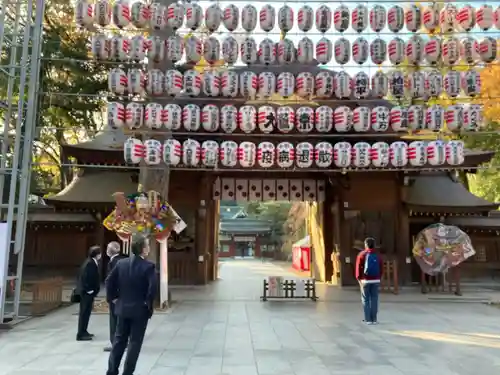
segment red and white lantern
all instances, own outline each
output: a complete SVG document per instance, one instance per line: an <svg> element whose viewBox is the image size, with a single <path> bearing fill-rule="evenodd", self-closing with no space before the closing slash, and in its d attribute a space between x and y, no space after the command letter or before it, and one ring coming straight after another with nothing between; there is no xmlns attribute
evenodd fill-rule
<svg viewBox="0 0 500 375"><path fill-rule="evenodd" d="M464 151L465 147L463 142L458 140L453 140L446 143L446 160L447 164L452 165L460 165L464 163L465 156Z"/></svg>
<svg viewBox="0 0 500 375"><path fill-rule="evenodd" d="M448 96L453 98L458 96L460 94L461 82L461 78L460 73L461 72L449 70L446 74L444 78L444 88Z"/></svg>
<svg viewBox="0 0 500 375"><path fill-rule="evenodd" d="M352 120L353 116L352 112L350 108L346 106L339 106L334 111L334 124L336 132L349 132L352 128Z"/></svg>
<svg viewBox="0 0 500 375"><path fill-rule="evenodd" d="M120 35L116 35L111 38L111 59L121 61L127 60L130 52L130 39Z"/></svg>
<svg viewBox="0 0 500 375"><path fill-rule="evenodd" d="M146 39L146 43L148 60L155 62L160 62L164 60L165 56L165 41L158 36L153 36Z"/></svg>
<svg viewBox="0 0 500 375"><path fill-rule="evenodd" d="M265 168L269 168L274 166L276 155L276 150L274 145L270 142L265 141L260 143L257 148L257 161L259 166Z"/></svg>
<svg viewBox="0 0 500 375"><path fill-rule="evenodd" d="M276 12L274 8L270 5L264 5L261 9L259 13L259 16L260 26L263 31L267 32L271 31L274 27L275 26Z"/></svg>
<svg viewBox="0 0 500 375"><path fill-rule="evenodd" d="M480 29L485 31L491 28L493 25L495 21L495 17L493 9L494 8L490 5L486 5L486 4L479 7L476 12L476 22Z"/></svg>
<svg viewBox="0 0 500 375"><path fill-rule="evenodd" d="M413 35L406 44L405 49L405 54L408 61L411 64L417 65L421 63L423 57L424 43L422 38L418 35Z"/></svg>
<svg viewBox="0 0 500 375"><path fill-rule="evenodd" d="M198 63L201 59L203 52L203 45L201 41L197 36L191 35L185 41L185 51L186 61L189 63Z"/></svg>
<svg viewBox="0 0 500 375"><path fill-rule="evenodd" d="M440 11L440 28L442 33L450 33L454 31L456 24L457 13L458 13L456 6L452 4L448 4Z"/></svg>
<svg viewBox="0 0 500 375"><path fill-rule="evenodd" d="M219 129L220 119L219 110L217 106L213 104L208 104L203 107L201 113L201 125L203 129L208 132L214 132Z"/></svg>
<svg viewBox="0 0 500 375"><path fill-rule="evenodd" d="M388 10L387 16L388 26L390 31L395 33L401 31L404 25L405 19L404 9L401 6L395 5Z"/></svg>
<svg viewBox="0 0 500 375"><path fill-rule="evenodd" d="M162 121L163 125L166 129L171 131L180 129L182 124L182 108L176 104L170 103L165 105L162 114Z"/></svg>
<svg viewBox="0 0 500 375"><path fill-rule="evenodd" d="M75 18L76 24L82 27L88 27L92 25L94 21L94 10L93 5L90 1L86 0L78 0L76 4L75 11Z"/></svg>
<svg viewBox="0 0 500 375"><path fill-rule="evenodd" d="M261 132L266 133L271 133L274 129L276 118L276 114L272 106L265 105L260 107L259 106L257 120L258 126Z"/></svg>
<svg viewBox="0 0 500 375"><path fill-rule="evenodd" d="M279 74L277 81L277 90L280 96L285 97L285 98L290 96L294 94L295 88L295 78L292 73L288 72L284 72Z"/></svg>
<svg viewBox="0 0 500 375"><path fill-rule="evenodd" d="M405 14L406 28L407 26L408 31L412 32L416 32L421 28L422 24L422 11L420 5L415 4L411 4L406 11Z"/></svg>
<svg viewBox="0 0 500 375"><path fill-rule="evenodd" d="M250 71L244 71L240 76L240 87L241 95L246 98L254 98L257 92L258 86L258 77L254 72Z"/></svg>
<svg viewBox="0 0 500 375"><path fill-rule="evenodd" d="M477 130L482 127L483 118L482 113L482 109L481 105L475 104L469 104L464 106L463 115L463 129L467 131L473 131Z"/></svg>
<svg viewBox="0 0 500 375"><path fill-rule="evenodd" d="M368 41L364 38L363 37L359 37L353 42L352 47L352 56L354 61L358 64L363 64L367 61L369 54L369 45Z"/></svg>
<svg viewBox="0 0 500 375"><path fill-rule="evenodd" d="M366 6L361 4L358 4L353 10L351 14L351 23L352 27L356 32L360 33L364 31L367 27L368 25L368 10Z"/></svg>
<svg viewBox="0 0 500 375"><path fill-rule="evenodd" d="M189 70L184 73L184 92L188 95L194 97L199 96L201 91L202 85L202 78L200 74L200 73L195 70Z"/></svg>
<svg viewBox="0 0 500 375"><path fill-rule="evenodd" d="M128 69L127 77L128 93L134 95L140 95L144 94L145 86L145 76L142 70L134 68Z"/></svg>
<svg viewBox="0 0 500 375"><path fill-rule="evenodd" d="M332 43L329 39L328 39L324 37L320 39L316 45L316 60L321 64L326 64L330 62L331 61L333 48Z"/></svg>
<svg viewBox="0 0 500 375"><path fill-rule="evenodd" d="M146 55L147 49L147 41L144 37L140 35L136 35L131 38L130 41L129 55L131 60L139 62L143 61ZM133 5L137 4L138 3L134 3Z"/></svg>
<svg viewBox="0 0 500 375"><path fill-rule="evenodd" d="M497 59L497 44L496 39L495 39L491 37L486 37L480 41L479 44L479 54L482 61L486 63L490 63Z"/></svg>
<svg viewBox="0 0 500 375"><path fill-rule="evenodd" d="M239 55L239 48L237 40L234 37L230 36L226 38L225 38L222 45L222 55L223 59L227 64L232 65L236 63Z"/></svg>
<svg viewBox="0 0 500 375"><path fill-rule="evenodd" d="M266 98L270 97L272 95L276 92L276 77L274 73L269 71L266 71L259 74L258 79L258 93L259 97Z"/></svg>
<svg viewBox="0 0 500 375"><path fill-rule="evenodd" d="M350 97L351 93L352 84L352 80L348 73L344 72L346 71L341 71L334 76L334 86L335 96L340 99L346 98Z"/></svg>
<svg viewBox="0 0 500 375"><path fill-rule="evenodd" d="M182 145L178 140L174 139L167 139L163 145L163 162L168 166L176 166L180 163L182 155Z"/></svg>
<svg viewBox="0 0 500 375"><path fill-rule="evenodd" d="M289 39L284 39L279 41L277 48L277 58L279 63L282 64L286 64L293 63L295 60L295 54L296 56L295 48L293 42Z"/></svg>
<svg viewBox="0 0 500 375"><path fill-rule="evenodd" d="M448 130L452 131L456 131L462 128L463 120L463 106L458 104L447 106L444 114L446 123Z"/></svg>
<svg viewBox="0 0 500 375"><path fill-rule="evenodd" d="M233 141L225 141L221 143L219 150L220 155L220 159L222 166L227 167L236 167L238 160L238 144Z"/></svg>
<svg viewBox="0 0 500 375"><path fill-rule="evenodd" d="M352 81L354 96L358 99L362 99L367 98L370 94L370 89L369 84L370 80L368 74L362 71L363 72L358 72L354 77Z"/></svg>
<svg viewBox="0 0 500 375"><path fill-rule="evenodd" d="M438 140L436 141L432 141L428 143L427 148L427 159L428 163L432 166L438 166L443 165L446 161L446 144L442 141Z"/></svg>
<svg viewBox="0 0 500 375"><path fill-rule="evenodd" d="M158 69L153 69L148 71L147 76L146 92L150 95L157 96L162 95L164 91L163 87L165 78L163 72Z"/></svg>
<svg viewBox="0 0 500 375"><path fill-rule="evenodd" d="M170 96L174 96L180 94L183 88L184 81L183 76L179 71L174 69L170 69L165 72L164 81L164 86L166 94Z"/></svg>
<svg viewBox="0 0 500 375"><path fill-rule="evenodd" d="M201 146L199 142L195 140L189 139L184 141L182 145L183 150L182 155L182 161L185 166L197 166L200 164L201 154Z"/></svg>
<svg viewBox="0 0 500 375"><path fill-rule="evenodd" d="M119 68L112 68L108 74L108 87L111 92L118 95L123 95L126 91L128 87L128 80L125 71Z"/></svg>
<svg viewBox="0 0 500 375"><path fill-rule="evenodd" d="M372 165L378 168L385 167L389 166L390 156L390 145L385 142L376 142L371 146L371 150L370 157Z"/></svg>
<svg viewBox="0 0 500 375"><path fill-rule="evenodd" d="M276 45L271 39L267 38L265 38L259 45L258 55L260 63L266 65L272 64L275 62L276 58Z"/></svg>
<svg viewBox="0 0 500 375"><path fill-rule="evenodd" d="M374 5L370 11L369 18L370 16L370 25L371 29L375 32L379 32L383 30L386 24L387 15L384 7L380 5Z"/></svg>
<svg viewBox="0 0 500 375"><path fill-rule="evenodd" d="M163 110L163 106L158 103L148 103L145 108L144 121L146 127L150 129L157 129L162 128L164 115Z"/></svg>
<svg viewBox="0 0 500 375"><path fill-rule="evenodd" d="M302 168L310 168L314 162L315 156L315 151L314 147L311 143L307 142L302 142L296 145L295 152L295 159L297 167Z"/></svg>
<svg viewBox="0 0 500 375"><path fill-rule="evenodd" d="M473 64L478 61L480 57L479 50L479 45L478 41L474 38L470 37L467 37L461 40L460 51L461 57L465 62L469 64Z"/></svg>
<svg viewBox="0 0 500 375"><path fill-rule="evenodd" d="M379 132L386 132L389 128L390 116L390 112L389 108L382 106L378 106L373 108L371 112L371 126L374 131Z"/></svg>
<svg viewBox="0 0 500 375"><path fill-rule="evenodd" d="M456 22L460 29L467 32L473 29L475 25L475 10L472 6L468 5L466 5L459 9L456 16Z"/></svg>
<svg viewBox="0 0 500 375"><path fill-rule="evenodd" d="M328 142L320 142L315 145L314 149L315 159L315 164L320 168L327 168L331 166L333 162L334 154L333 146Z"/></svg>
<svg viewBox="0 0 500 375"><path fill-rule="evenodd" d="M112 17L112 5L110 0L97 0L94 7L94 20L96 24L102 27L105 27L110 25Z"/></svg>
<svg viewBox="0 0 500 375"><path fill-rule="evenodd" d="M444 109L441 105L435 104L427 108L425 116L425 122L426 128L432 131L440 131L444 126Z"/></svg>
<svg viewBox="0 0 500 375"><path fill-rule="evenodd" d="M376 38L378 39L373 40L371 44L370 45L370 55L371 59L374 64L379 65L383 63L386 60L387 56L387 45L386 41L380 38Z"/></svg>
<svg viewBox="0 0 500 375"><path fill-rule="evenodd" d="M258 55L257 45L254 39L250 37L246 37L243 41L240 47L240 49L241 59L244 64L250 65L256 62L257 60L257 53Z"/></svg>
<svg viewBox="0 0 500 375"><path fill-rule="evenodd" d="M416 167L421 167L427 164L427 147L425 142L421 141L412 141L408 146L407 153L409 164Z"/></svg>
<svg viewBox="0 0 500 375"><path fill-rule="evenodd" d="M220 45L219 40L215 37L210 37L205 40L205 41L203 45L203 55L205 60L211 65L219 61L220 59Z"/></svg>
<svg viewBox="0 0 500 375"><path fill-rule="evenodd" d="M182 120L184 129L188 131L198 131L200 128L201 110L199 106L194 104L188 104L183 108L182 115Z"/></svg>
<svg viewBox="0 0 500 375"><path fill-rule="evenodd" d="M129 2L124 0L119 0L114 3L113 8L113 22L118 28L122 28L126 26L130 23L131 19L131 15Z"/></svg>
<svg viewBox="0 0 500 375"><path fill-rule="evenodd" d="M481 90L481 77L479 72L472 69L467 71L463 72L462 76L461 85L463 90L466 95L474 97L480 94Z"/></svg>
<svg viewBox="0 0 500 375"><path fill-rule="evenodd" d="M333 17L334 19L334 26L337 32L342 32L346 31L349 26L350 20L350 11L348 7L342 4L335 9Z"/></svg>
<svg viewBox="0 0 500 375"><path fill-rule="evenodd" d="M371 112L369 108L364 106L355 108L353 111L352 120L353 127L356 132L366 132L370 130L371 122Z"/></svg>
<svg viewBox="0 0 500 375"><path fill-rule="evenodd" d="M400 71L394 71L390 74L389 81L390 92L393 97L399 99L404 97L405 89L405 79L404 74Z"/></svg>
<svg viewBox="0 0 500 375"><path fill-rule="evenodd" d="M390 162L392 166L398 168L406 166L408 162L407 147L407 143L400 141L391 143L389 148L389 152Z"/></svg>
<svg viewBox="0 0 500 375"><path fill-rule="evenodd" d="M389 42L388 47L388 54L390 62L394 65L398 65L402 63L404 61L405 55L405 44L402 38L396 37Z"/></svg>
<svg viewBox="0 0 500 375"><path fill-rule="evenodd" d="M257 23L258 15L257 9L252 5L245 5L242 10L241 15L241 24L243 29L248 32L253 32L256 27Z"/></svg>
<svg viewBox="0 0 500 375"><path fill-rule="evenodd" d="M156 30L164 30L167 26L167 8L159 3L152 3L150 6L150 13L151 13L149 21L151 29ZM179 27L182 25L182 19L181 19Z"/></svg>
<svg viewBox="0 0 500 375"><path fill-rule="evenodd" d="M147 165L159 165L162 160L162 149L163 147L160 141L153 139L149 139L144 142L145 151L145 155L144 160Z"/></svg>
<svg viewBox="0 0 500 375"><path fill-rule="evenodd" d="M407 115L408 117L407 107L397 106L392 108L391 108L389 116L390 127L391 127L393 131L398 132L405 132L408 130Z"/></svg>
<svg viewBox="0 0 500 375"><path fill-rule="evenodd" d="M222 96L227 97L233 98L237 96L239 92L239 78L237 73L233 71L229 70L225 70L221 72L220 76L221 88L221 92Z"/></svg>
<svg viewBox="0 0 500 375"><path fill-rule="evenodd" d="M497 7L495 11L494 12L494 24L496 28L500 30L500 7Z"/></svg>
<svg viewBox="0 0 500 375"><path fill-rule="evenodd" d="M108 102L107 107L107 125L114 129L118 128L123 128L125 123L126 111L125 107L122 103L114 102Z"/></svg>
<svg viewBox="0 0 500 375"><path fill-rule="evenodd" d="M436 70L432 70L425 73L425 97L438 97L442 94L443 88L443 78L440 72Z"/></svg>
<svg viewBox="0 0 500 375"><path fill-rule="evenodd" d="M222 130L226 133L233 133L238 127L238 109L233 105L225 105L221 107L220 114L220 126ZM255 122L255 113L253 117ZM255 129L255 124L254 127Z"/></svg>
<svg viewBox="0 0 500 375"><path fill-rule="evenodd" d="M278 14L278 26L281 31L286 32L290 31L292 29L294 22L294 15L293 11L291 7L287 5L285 5L279 9Z"/></svg>
<svg viewBox="0 0 500 375"><path fill-rule="evenodd" d="M301 107L297 109L295 118L296 120L296 126L297 130L301 133L307 133L311 132L314 128L314 119L315 121L314 110L310 107Z"/></svg>
<svg viewBox="0 0 500 375"><path fill-rule="evenodd" d="M408 109L407 121L409 129L414 131L423 129L425 125L425 111L423 106L421 105L411 105Z"/></svg>
<svg viewBox="0 0 500 375"><path fill-rule="evenodd" d="M441 59L442 53L442 49L441 40L435 37L431 37L425 44L424 49L424 56L426 61L431 64L436 64Z"/></svg>
<svg viewBox="0 0 500 375"><path fill-rule="evenodd" d="M333 95L334 91L334 76L330 72L326 71L321 71L316 75L315 80L315 84L316 96L319 98L329 98Z"/></svg>
<svg viewBox="0 0 500 375"><path fill-rule="evenodd" d="M371 162L370 158L371 152L371 147L369 143L363 142L356 142L352 148L352 152L353 156L352 159L352 163L355 167L360 168L365 168L369 166Z"/></svg>
<svg viewBox="0 0 500 375"><path fill-rule="evenodd" d="M139 140L135 138L128 138L124 144L124 160L126 164L139 164L145 156L145 147L143 143Z"/></svg>
<svg viewBox="0 0 500 375"><path fill-rule="evenodd" d="M165 47L165 56L168 61L177 62L181 60L183 55L184 47L183 39L179 35L175 35L170 37L166 40Z"/></svg>
<svg viewBox="0 0 500 375"><path fill-rule="evenodd" d="M184 6L177 3L173 3L168 6L166 10L165 15L166 25L174 30L178 29L182 26L184 19ZM192 25L193 21L193 8L191 8L190 16L191 22L187 23L186 21L186 26Z"/></svg>
<svg viewBox="0 0 500 375"><path fill-rule="evenodd" d="M439 25L439 21L440 17L439 12L439 4L431 4L433 5L426 6L423 11L423 15L422 18L423 22L423 26L430 32L433 32Z"/></svg>
<svg viewBox="0 0 500 375"><path fill-rule="evenodd" d="M92 37L91 46L91 52L95 59L100 60L106 60L110 59L111 49L111 41L106 35L102 34L96 34Z"/></svg>
<svg viewBox="0 0 500 375"><path fill-rule="evenodd" d="M460 58L460 41L455 37L450 37L443 42L443 47L442 56L443 62L447 65L454 65L459 62Z"/></svg>
<svg viewBox="0 0 500 375"><path fill-rule="evenodd" d="M341 168L345 168L350 166L353 154L351 145L347 142L339 142L334 144L333 148L334 150L334 162L336 167Z"/></svg>
<svg viewBox="0 0 500 375"><path fill-rule="evenodd" d="M298 26L301 31L306 32L311 30L314 23L314 15L315 17L314 11L310 6L306 5L304 5L300 9L299 8L297 22L298 20Z"/></svg>
<svg viewBox="0 0 500 375"><path fill-rule="evenodd" d="M310 64L314 59L314 45L311 39L304 37L299 41L297 49L297 59L299 63L304 64Z"/></svg>
<svg viewBox="0 0 500 375"><path fill-rule="evenodd" d="M316 27L319 32L324 33L328 31L331 27L332 21L332 14L331 10L328 6L324 5L321 5L321 6L317 8L315 16L315 23Z"/></svg>
<svg viewBox="0 0 500 375"><path fill-rule="evenodd" d="M219 146L217 142L213 140L207 140L202 143L201 148L201 159L202 165L209 167L216 167L218 163L219 157Z"/></svg>
<svg viewBox="0 0 500 375"><path fill-rule="evenodd" d="M388 88L389 80L386 74L381 71L377 71L372 77L371 82L371 92L373 96L381 98L387 95L388 91Z"/></svg>
<svg viewBox="0 0 500 375"><path fill-rule="evenodd" d="M289 168L293 166L295 158L295 150L293 144L289 142L280 142L276 147L276 153L277 157L276 164L281 168Z"/></svg>
<svg viewBox="0 0 500 375"><path fill-rule="evenodd" d="M247 168L252 167L255 165L256 157L256 146L253 142L244 142L240 143L238 147L238 157L240 165L244 168Z"/></svg>
<svg viewBox="0 0 500 375"><path fill-rule="evenodd" d="M295 125L295 112L293 108L289 106L282 106L277 108L277 117L276 122L278 130L283 133L287 133L293 130Z"/></svg>
<svg viewBox="0 0 500 375"><path fill-rule="evenodd" d="M133 102L127 104L126 109L126 118L125 122L128 128L132 129L136 129L142 127L143 123L144 115L144 108L142 104ZM161 122L160 125L161 127Z"/></svg>
<svg viewBox="0 0 500 375"><path fill-rule="evenodd" d="M212 4L207 9L206 8L204 20L205 18L205 25L210 32L212 32L216 31L219 27L222 21L222 11L218 4Z"/></svg>
<svg viewBox="0 0 500 375"><path fill-rule="evenodd" d="M334 112L332 108L328 106L321 106L316 109L315 114L315 126L317 131L321 133L326 133L330 132L333 128L334 122Z"/></svg>
<svg viewBox="0 0 500 375"><path fill-rule="evenodd" d="M203 92L206 96L210 97L214 97L219 96L220 90L220 80L219 73L216 71L212 70L208 70L203 73Z"/></svg>
<svg viewBox="0 0 500 375"><path fill-rule="evenodd" d="M315 85L314 87L315 81L314 76L309 72L302 72L297 75L296 82L296 92L298 96L305 98L310 97L314 94Z"/></svg>
<svg viewBox="0 0 500 375"><path fill-rule="evenodd" d="M422 98L425 94L425 78L424 73L418 71L415 72L409 73L406 77L405 82L405 86L408 96L412 98Z"/></svg>
<svg viewBox="0 0 500 375"><path fill-rule="evenodd" d="M200 5L196 3L187 3L178 6L185 9L183 11L185 14L185 27L194 31L199 28L201 24L204 17L203 15L203 11Z"/></svg>

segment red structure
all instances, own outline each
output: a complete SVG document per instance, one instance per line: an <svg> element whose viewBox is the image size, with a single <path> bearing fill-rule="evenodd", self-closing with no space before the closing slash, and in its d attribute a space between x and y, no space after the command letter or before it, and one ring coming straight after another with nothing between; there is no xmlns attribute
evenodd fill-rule
<svg viewBox="0 0 500 375"><path fill-rule="evenodd" d="M307 236L295 243L292 248L292 265L294 269L301 271L310 271L311 259L311 245L310 238L311 237Z"/></svg>

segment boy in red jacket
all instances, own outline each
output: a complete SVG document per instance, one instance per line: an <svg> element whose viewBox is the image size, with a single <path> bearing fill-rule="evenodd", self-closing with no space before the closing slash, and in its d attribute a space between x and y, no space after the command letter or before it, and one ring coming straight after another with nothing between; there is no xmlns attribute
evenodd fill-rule
<svg viewBox="0 0 500 375"><path fill-rule="evenodd" d="M364 312L364 322L367 324L377 324L378 302L379 288L383 270L383 263L381 258L375 249L375 240L372 238L366 238L364 242L365 249L358 254L356 261L355 275L360 285L361 291L361 296Z"/></svg>

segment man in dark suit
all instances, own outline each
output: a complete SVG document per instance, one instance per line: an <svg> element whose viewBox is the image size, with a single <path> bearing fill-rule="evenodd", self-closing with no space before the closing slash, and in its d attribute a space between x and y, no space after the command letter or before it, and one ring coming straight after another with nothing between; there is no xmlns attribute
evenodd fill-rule
<svg viewBox="0 0 500 375"><path fill-rule="evenodd" d="M88 257L81 267L78 280L77 291L80 296L79 316L78 323L78 329L76 337L76 341L87 341L92 340L93 335L88 333L88 326L90 317L93 307L94 300L100 289L100 280L98 264L101 257L101 248L97 245L90 248Z"/></svg>
<svg viewBox="0 0 500 375"><path fill-rule="evenodd" d="M121 259L125 257L120 254L120 245L117 241L113 241L108 244L106 253L109 258L109 261L107 267L107 275L110 275L117 263ZM110 336L110 340L111 346L105 347L103 351L110 352L115 334L116 328L117 320L114 303L110 302L109 305L109 318Z"/></svg>
<svg viewBox="0 0 500 375"><path fill-rule="evenodd" d="M106 289L108 302L115 303L115 312L117 316L117 326L112 348L109 359L107 375L118 375L120 363L128 342L127 356L126 356L123 375L133 375L142 345L148 322L153 313L153 306L157 289L155 270L155 264L145 259L149 253L148 241L143 237L139 237L132 240L131 250L132 256L126 259L119 260L106 280Z"/></svg>

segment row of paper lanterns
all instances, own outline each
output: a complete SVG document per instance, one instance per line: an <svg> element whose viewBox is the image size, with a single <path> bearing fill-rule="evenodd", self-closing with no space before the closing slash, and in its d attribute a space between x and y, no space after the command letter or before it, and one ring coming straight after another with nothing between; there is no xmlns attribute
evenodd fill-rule
<svg viewBox="0 0 500 375"><path fill-rule="evenodd" d="M286 38L276 42L269 38L265 38L259 44L249 35L240 43L232 36L225 37L221 44L216 36L207 37L204 41L194 35L184 38L174 35L165 40L158 36L146 37L139 35L129 38L124 35L109 36L100 33L93 36L91 43L91 54L98 60L136 61L140 62L145 60L157 62L164 61L178 62L185 58L186 63L199 63L202 58L209 64L219 63L221 59L230 66L240 61L246 65L261 64L265 65L276 64L288 64L296 62L303 64L311 64L315 59L321 64L327 64L333 61L343 66L351 61L360 65L365 64L370 57L372 63L378 65L383 64L387 59L393 65L398 65L406 61L412 64L427 64L434 65L441 62L450 67L461 62L471 64L479 61L489 63L493 62L497 57L497 39L487 36L480 40L469 36L462 39L453 36L446 38L432 37L426 41L419 35L414 35L406 41L399 37L395 37L388 41L381 38L374 39L371 43L365 38L361 36L352 41L344 37L332 38L322 37L316 44L308 37L301 38L296 47L292 40Z"/></svg>
<svg viewBox="0 0 500 375"><path fill-rule="evenodd" d="M139 29L148 28L159 30L169 28L176 30L182 27L196 31L204 25L208 31L214 32L222 25L230 32L235 31L240 26L247 32L254 32L258 23L262 31L269 32L277 26L283 32L291 31L296 20L299 30L306 32L310 31L315 27L321 33L329 32L333 28L338 32L344 32L350 27L357 33L366 32L369 27L373 32L381 32L386 26L392 32L400 32L404 27L411 32L417 32L423 27L431 32L439 28L442 32L463 31L470 31L477 25L481 30L486 30L494 26L500 29L500 8L494 10L492 6L486 4L475 8L469 4L459 7L448 3L441 11L436 4L424 7L413 3L405 8L395 4L387 9L381 5L373 5L370 10L365 4L358 4L351 10L344 4L338 5L335 9L323 4L314 9L307 5L302 6L295 17L293 9L287 5L280 7L278 11L272 5L266 4L258 11L254 5L245 5L240 11L237 5L231 4L221 9L217 3L209 6L204 10L198 3L171 4L167 7L157 3L148 4L144 1L135 1L131 4L125 0L118 0L113 4L111 0L97 0L95 6L91 0L78 0L76 6L76 23L84 28L94 25L105 27L113 23L120 28L132 25Z"/></svg>
<svg viewBox="0 0 500 375"><path fill-rule="evenodd" d="M456 166L464 163L464 145L462 141L433 141L429 142L415 141L408 144L401 141L391 143L381 142L370 144L366 142L359 142L352 144L345 142L340 142L333 144L326 142L319 142L314 145L308 142L302 142L295 145L289 142L283 142L276 144L266 141L260 143L225 141L220 144L213 140L207 140L202 143L192 139L181 142L175 139L168 139L163 144L159 141L151 139L143 142L135 138L129 138L124 144L124 159L127 164L138 164L143 160L148 165L159 165L162 161L171 167L180 165L192 167L200 166L213 167L217 166L250 168L255 167L270 168L276 166L280 168L310 168L315 166L321 168L328 168L332 166L339 168L355 167L360 168L374 167L378 168L389 167L401 168L406 166L421 167L426 165L439 166L446 164Z"/></svg>
<svg viewBox="0 0 500 375"><path fill-rule="evenodd" d="M193 97L204 95L210 97L222 96L232 98L239 96L246 98L264 98L272 96L276 93L284 99L295 94L304 98L309 98L313 95L318 98L348 98L352 95L359 99L371 96L383 98L388 94L395 98L420 98L439 97L443 92L452 98L463 94L467 96L478 96L481 91L481 76L477 70L471 69L464 72L449 70L443 75L439 70L419 71L406 74L398 69L387 74L379 70L371 77L365 72L358 72L352 77L345 71L335 72L323 70L318 73L302 72L296 75L285 71L278 74L268 71L258 74L251 71L238 72L231 70L219 72L211 70L201 73L193 69L187 71L183 74L177 70L169 70L164 73L157 68L145 72L141 69L133 68L126 71L120 68L112 68L108 76L108 85L110 92L116 95L130 95L173 96L184 94Z"/></svg>
<svg viewBox="0 0 500 375"><path fill-rule="evenodd" d="M315 130L321 133L329 133L333 131L341 133L350 131L365 132L372 130L379 132L391 131L399 132L424 129L435 131L442 130L446 123L446 128L451 131L476 131L482 124L482 107L477 104L469 104L465 105L455 104L444 107L438 104L427 106L419 105L387 107L379 106L372 108L360 106L352 110L346 106L340 106L334 109L328 106L321 106L315 109L305 106L295 110L289 106L282 106L275 109L267 104L257 107L250 105L244 105L239 108L230 104L219 107L211 103L202 107L195 104L188 104L183 107L170 103L164 106L158 103L149 103L145 105L135 102L124 104L117 102L109 102L107 111L108 125L114 128L127 127L131 129L137 129L144 126L150 129L159 129L164 128L171 131L197 131L234 133L238 128L245 133L261 132L268 133L276 131L288 133L295 129L300 133L308 133Z"/></svg>

